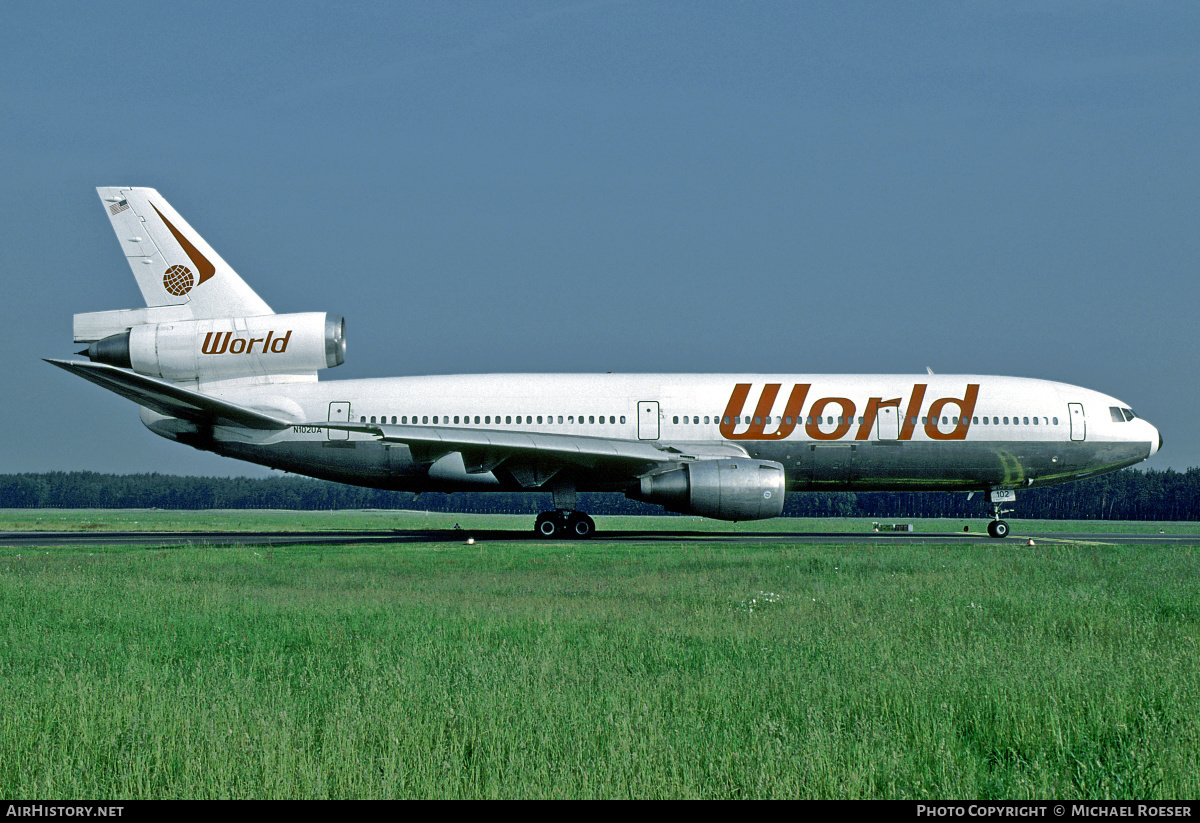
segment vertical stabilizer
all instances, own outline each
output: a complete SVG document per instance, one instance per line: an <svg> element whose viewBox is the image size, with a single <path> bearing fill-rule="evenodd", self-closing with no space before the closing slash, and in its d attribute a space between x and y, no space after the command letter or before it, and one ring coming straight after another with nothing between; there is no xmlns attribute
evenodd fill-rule
<svg viewBox="0 0 1200 823"><path fill-rule="evenodd" d="M176 211L154 188L99 187L98 192L148 307L177 307L194 319L271 315L273 311Z"/></svg>

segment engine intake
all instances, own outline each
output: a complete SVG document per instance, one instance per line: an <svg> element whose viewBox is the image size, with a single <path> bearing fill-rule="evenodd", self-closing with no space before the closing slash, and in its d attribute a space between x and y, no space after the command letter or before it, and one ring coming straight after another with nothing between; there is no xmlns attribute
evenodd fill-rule
<svg viewBox="0 0 1200 823"><path fill-rule="evenodd" d="M678 469L642 478L638 487L627 492L628 497L662 505L669 510L729 521L768 519L782 515L785 493L785 478L783 466L777 462L738 458L705 460L685 464Z"/></svg>

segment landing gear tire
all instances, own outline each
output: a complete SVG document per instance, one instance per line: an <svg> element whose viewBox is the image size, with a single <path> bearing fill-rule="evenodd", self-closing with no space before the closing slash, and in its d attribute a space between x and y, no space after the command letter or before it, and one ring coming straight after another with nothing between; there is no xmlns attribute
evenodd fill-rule
<svg viewBox="0 0 1200 823"><path fill-rule="evenodd" d="M551 538L557 535L563 529L563 524L556 512L544 512L538 516L535 525L535 532L539 537L546 538Z"/></svg>
<svg viewBox="0 0 1200 823"><path fill-rule="evenodd" d="M992 521L988 524L987 530L989 535L994 538L1004 538L1008 536L1009 532L1009 526L1006 521L997 519Z"/></svg>
<svg viewBox="0 0 1200 823"><path fill-rule="evenodd" d="M590 538L594 534L595 528L594 522L590 516L580 512L574 512L567 518L567 532L572 538L585 539Z"/></svg>

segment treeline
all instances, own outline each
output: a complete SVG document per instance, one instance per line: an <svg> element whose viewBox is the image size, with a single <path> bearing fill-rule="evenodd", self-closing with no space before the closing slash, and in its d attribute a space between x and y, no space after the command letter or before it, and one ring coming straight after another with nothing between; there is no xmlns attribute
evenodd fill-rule
<svg viewBox="0 0 1200 823"><path fill-rule="evenodd" d="M294 476L255 478L194 477L154 474L117 475L88 472L0 475L0 508L293 509L297 510L392 509L490 513L534 513L551 507L549 493L411 493L383 491ZM1200 467L1181 472L1131 469L1044 489L1018 492L1016 518L1144 520L1200 520ZM787 495L785 516L832 516L981 518L992 514L983 494L927 492L884 493L808 492ZM661 507L633 501L619 494L580 494L579 508L594 514L661 514Z"/></svg>

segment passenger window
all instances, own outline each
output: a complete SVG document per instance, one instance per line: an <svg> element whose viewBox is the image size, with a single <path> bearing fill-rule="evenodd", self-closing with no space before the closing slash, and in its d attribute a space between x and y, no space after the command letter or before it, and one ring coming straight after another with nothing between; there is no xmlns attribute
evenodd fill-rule
<svg viewBox="0 0 1200 823"><path fill-rule="evenodd" d="M563 416L559 415L557 419L557 422L560 424L564 423L563 422Z"/></svg>
<svg viewBox="0 0 1200 823"><path fill-rule="evenodd" d="M626 418L624 415L620 416L620 423L625 424L626 422Z"/></svg>
<svg viewBox="0 0 1200 823"><path fill-rule="evenodd" d="M569 424L574 424L575 420L574 416L570 414L567 418L568 425Z"/></svg>
<svg viewBox="0 0 1200 823"><path fill-rule="evenodd" d="M1003 423L1006 425L1010 424L1009 423L1009 419L1008 417L1004 417L1003 419Z"/></svg>
<svg viewBox="0 0 1200 823"><path fill-rule="evenodd" d="M543 420L542 416L539 415L537 418L537 423L540 424L544 421Z"/></svg>
<svg viewBox="0 0 1200 823"><path fill-rule="evenodd" d="M1053 419L1053 423L1054 425L1058 425L1059 421L1057 417L1054 417Z"/></svg>
<svg viewBox="0 0 1200 823"><path fill-rule="evenodd" d="M678 424L679 422L679 417L674 415L673 420L672 419L673 424Z"/></svg>
<svg viewBox="0 0 1200 823"><path fill-rule="evenodd" d="M505 419L505 423L507 424L511 424L511 416L506 416Z"/></svg>
<svg viewBox="0 0 1200 823"><path fill-rule="evenodd" d="M590 424L594 424L595 420L594 416L589 416L588 421Z"/></svg>
<svg viewBox="0 0 1200 823"><path fill-rule="evenodd" d="M976 416L972 418L972 423L974 424L978 424L980 419ZM985 416L984 420L985 425L986 424L987 418Z"/></svg>

